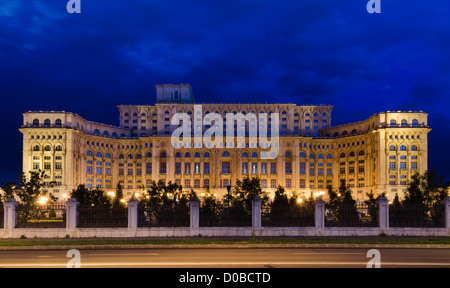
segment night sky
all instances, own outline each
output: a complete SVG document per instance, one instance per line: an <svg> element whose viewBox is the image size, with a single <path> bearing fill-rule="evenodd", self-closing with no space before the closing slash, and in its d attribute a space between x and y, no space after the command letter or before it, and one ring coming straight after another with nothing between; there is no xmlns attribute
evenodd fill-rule
<svg viewBox="0 0 450 288"><path fill-rule="evenodd" d="M377 113L390 110L423 111L429 113L428 120L432 130L429 135L429 167L450 180L449 126L450 118L450 0L419 1L382 0L382 14L369 14L366 9L367 0L298 0L294 1L282 0L195 0L187 1L157 0L110 1L102 0L81 0L81 14L69 14L66 9L67 0L0 0L0 96L2 100L0 119L2 131L0 145L0 182L16 180L22 166L22 135L19 131L23 113L29 110L66 111L74 112L91 121L119 125L118 104L155 104L155 84L172 83L191 83L196 102L324 104L334 105L331 124L336 125L364 120Z"/></svg>

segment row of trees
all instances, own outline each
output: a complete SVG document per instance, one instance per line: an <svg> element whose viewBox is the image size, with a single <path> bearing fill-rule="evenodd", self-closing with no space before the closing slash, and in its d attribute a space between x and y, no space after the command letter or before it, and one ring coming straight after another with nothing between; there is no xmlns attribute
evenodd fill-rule
<svg viewBox="0 0 450 288"><path fill-rule="evenodd" d="M271 212L286 218L313 211L314 203L312 196L302 200L300 205L298 196L294 193L289 195L282 186L278 186L275 192L273 200L269 201L268 193L262 190L258 177L248 178L237 180L235 186L223 197L222 201L216 201L215 197L207 196L202 199L202 211L212 216L223 213L224 208L233 207L234 211L244 214L250 214L252 209L252 201L257 197L261 199L263 209L267 208ZM153 211L155 217L162 214L172 213L182 210L187 211L191 200L198 196L194 190L183 191L182 186L171 182L166 184L162 181L157 182L153 181L150 187L140 195L140 205L145 209ZM417 173L408 186L402 200L397 194L392 203L393 208L411 205L437 206L446 197L450 182L444 182L444 176L438 177L435 171L429 171L421 175ZM19 181L20 190L14 182L2 183L3 192L2 201L12 197L18 197L27 211L35 211L38 207L39 198L45 196L49 202L58 200L53 194L46 192L45 175L44 171L32 171L29 178L22 172ZM335 190L328 186L328 195L329 199L325 207L337 221L354 221L358 215L356 203L352 196L350 187L341 178L339 188ZM70 197L74 197L83 205L110 207L125 207L122 189L119 183L116 188L115 196L111 198L100 188L88 188L84 185L80 185L71 192ZM376 215L376 201L385 194L375 195L371 192L367 194L368 215ZM345 211L341 208L346 206L345 213L341 211Z"/></svg>

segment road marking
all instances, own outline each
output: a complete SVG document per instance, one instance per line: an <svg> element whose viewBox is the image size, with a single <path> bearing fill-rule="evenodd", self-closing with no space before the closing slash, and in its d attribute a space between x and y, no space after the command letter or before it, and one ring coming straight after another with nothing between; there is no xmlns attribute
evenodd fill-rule
<svg viewBox="0 0 450 288"><path fill-rule="evenodd" d="M259 265L263 266L268 265L272 266L283 265L318 266L316 265L325 266L344 266L348 265L350 266L359 265L366 266L367 262L166 262L162 263L156 262L138 262L104 263L98 262L100 263L81 263L81 267L101 266L102 267L118 267L141 266L154 266L158 267L165 266L210 266L214 265L219 266L237 266L241 265L246 266L255 266ZM66 267L66 263L2 263L0 267L19 267L17 268L33 267L37 268L42 267ZM385 263L381 263L381 266L431 266L443 266L450 267L450 263L445 263L433 262L429 263L413 262L387 262Z"/></svg>
<svg viewBox="0 0 450 288"><path fill-rule="evenodd" d="M302 252L300 253L292 253L295 255L367 255L364 253L351 253L339 252L333 253L311 252Z"/></svg>
<svg viewBox="0 0 450 288"><path fill-rule="evenodd" d="M160 254L158 253L88 253L90 254L85 254L85 256L156 256Z"/></svg>

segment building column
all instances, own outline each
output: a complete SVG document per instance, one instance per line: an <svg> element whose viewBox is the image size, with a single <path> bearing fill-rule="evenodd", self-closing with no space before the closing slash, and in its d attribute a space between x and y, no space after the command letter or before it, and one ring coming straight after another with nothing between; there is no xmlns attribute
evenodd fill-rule
<svg viewBox="0 0 450 288"><path fill-rule="evenodd" d="M325 201L320 198L318 198L315 202L315 222L316 236L323 236L324 232L325 224Z"/></svg>
<svg viewBox="0 0 450 288"><path fill-rule="evenodd" d="M200 222L200 215L199 217L200 210L199 212L200 206L200 202L196 196L190 201L190 232L191 236L196 235L198 235L198 231Z"/></svg>

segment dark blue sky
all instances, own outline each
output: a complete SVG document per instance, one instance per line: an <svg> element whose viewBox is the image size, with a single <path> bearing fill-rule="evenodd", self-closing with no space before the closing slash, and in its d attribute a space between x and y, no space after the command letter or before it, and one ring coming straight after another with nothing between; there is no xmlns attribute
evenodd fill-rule
<svg viewBox="0 0 450 288"><path fill-rule="evenodd" d="M18 129L22 122L22 113L31 110L62 110L74 112L88 120L118 125L118 104L153 104L155 96L154 85L164 83L191 83L196 102L286 102L300 104L329 104L335 106L332 116L334 125L364 120L376 113L391 110L422 110L429 113L429 124L433 129L429 135L429 165L450 180L450 156L448 152L450 113L450 3L446 0L420 1L382 0L382 14L369 14L366 10L367 0L317 0L287 1L248 0L208 1L137 0L131 1L81 0L82 14L67 14L66 1L40 0L27 1L0 0L0 96L3 101L0 116L2 135L0 143L0 181L15 180L22 166L22 137Z"/></svg>

